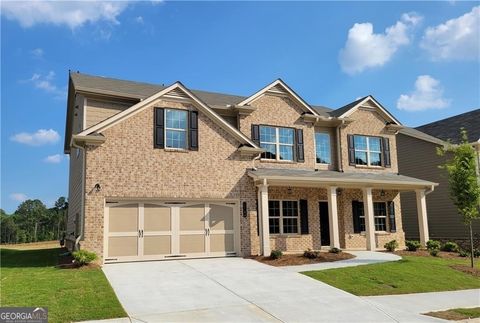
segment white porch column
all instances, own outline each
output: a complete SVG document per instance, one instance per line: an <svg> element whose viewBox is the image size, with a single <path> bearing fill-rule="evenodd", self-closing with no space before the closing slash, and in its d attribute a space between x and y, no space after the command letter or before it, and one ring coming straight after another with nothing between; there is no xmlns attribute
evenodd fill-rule
<svg viewBox="0 0 480 323"><path fill-rule="evenodd" d="M424 248L426 245L426 243L429 239L429 233L427 215L426 198L424 189L419 189L421 190L416 190L417 213L418 218L419 230L420 239L420 243Z"/></svg>
<svg viewBox="0 0 480 323"><path fill-rule="evenodd" d="M329 224L330 240L330 246L333 248L340 248L339 237L338 209L337 198L337 187L327 187L328 203Z"/></svg>
<svg viewBox="0 0 480 323"><path fill-rule="evenodd" d="M259 222L260 228L259 226L260 240L260 247L262 255L269 256L271 251L270 249L269 228L269 220L268 197L268 187L266 179L264 179L263 183L258 186L258 206L259 214L256 216L259 216Z"/></svg>
<svg viewBox="0 0 480 323"><path fill-rule="evenodd" d="M363 202L364 208L365 224L366 234L367 246L367 250L373 251L376 249L375 232L374 214L373 205L372 188L363 188Z"/></svg>

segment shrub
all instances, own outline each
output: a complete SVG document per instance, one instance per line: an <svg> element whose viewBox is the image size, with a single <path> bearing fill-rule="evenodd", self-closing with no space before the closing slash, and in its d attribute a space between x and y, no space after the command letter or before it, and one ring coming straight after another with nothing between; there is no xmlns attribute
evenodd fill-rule
<svg viewBox="0 0 480 323"><path fill-rule="evenodd" d="M458 245L454 242L446 242L443 246L442 250L448 252L457 252L459 249Z"/></svg>
<svg viewBox="0 0 480 323"><path fill-rule="evenodd" d="M474 249L473 253L474 257L478 258L479 256L480 258L480 249Z"/></svg>
<svg viewBox="0 0 480 323"><path fill-rule="evenodd" d="M332 253L337 254L343 251L339 248L333 247L331 248L330 248L329 252Z"/></svg>
<svg viewBox="0 0 480 323"><path fill-rule="evenodd" d="M417 251L420 247L421 246L419 241L411 240L407 240L405 243L406 246L408 251Z"/></svg>
<svg viewBox="0 0 480 323"><path fill-rule="evenodd" d="M434 240L430 240L426 243L428 251L429 250L431 250L436 249L437 251L441 249L441 243L438 241Z"/></svg>
<svg viewBox="0 0 480 323"><path fill-rule="evenodd" d="M72 254L74 258L75 262L81 266L87 265L93 261L97 259L97 257L96 253L85 250L82 250L84 249L73 252Z"/></svg>
<svg viewBox="0 0 480 323"><path fill-rule="evenodd" d="M429 251L430 255L435 257L438 256L439 250L440 249L429 249Z"/></svg>
<svg viewBox="0 0 480 323"><path fill-rule="evenodd" d="M391 252L395 251L396 247L397 249L399 245L397 241L396 240L392 240L390 241L386 243L385 243L384 247L387 251Z"/></svg>
<svg viewBox="0 0 480 323"><path fill-rule="evenodd" d="M303 256L310 259L314 259L318 257L319 256L319 252L318 251L314 251L310 249L309 249L305 251L304 252Z"/></svg>
<svg viewBox="0 0 480 323"><path fill-rule="evenodd" d="M459 252L459 256L462 257L467 257L469 256L469 252L468 252L464 250L460 250Z"/></svg>
<svg viewBox="0 0 480 323"><path fill-rule="evenodd" d="M282 257L283 256L283 252L280 250L272 250L270 256L271 259L278 259Z"/></svg>

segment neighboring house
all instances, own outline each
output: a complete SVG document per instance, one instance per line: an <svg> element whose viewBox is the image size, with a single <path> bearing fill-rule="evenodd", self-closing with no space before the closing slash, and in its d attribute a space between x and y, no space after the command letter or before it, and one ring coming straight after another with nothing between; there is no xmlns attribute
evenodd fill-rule
<svg viewBox="0 0 480 323"><path fill-rule="evenodd" d="M246 97L191 90L178 82L168 86L163 86L71 73L69 83L65 143L65 152L70 155L70 180L68 234L69 248L79 247L95 251L106 262L216 256L269 254L274 248L289 252L301 252L308 248L333 247L374 250L394 239L405 245L399 191L415 191L423 244L429 239L426 208L426 194L434 189L435 183L398 174L396 133L403 126L370 95L336 110L308 104L281 80L277 80L250 96Z"/></svg>
<svg viewBox="0 0 480 323"><path fill-rule="evenodd" d="M416 176L441 184L428 196L427 205L429 217L429 231L431 239L461 241L467 239L469 235L468 230L451 199L448 186L448 179L446 171L439 168L438 166L445 163L445 157L438 156L436 152L437 147L443 147L449 140L453 145L461 142L460 130L463 126L468 133L469 140L476 150L478 159L477 168L480 162L480 109L469 112L411 129L412 128L403 128L397 136L397 142L399 170L403 175ZM419 239L415 195L407 192L401 194L403 222L406 239ZM474 234L478 236L480 232L480 221L476 220L473 226Z"/></svg>

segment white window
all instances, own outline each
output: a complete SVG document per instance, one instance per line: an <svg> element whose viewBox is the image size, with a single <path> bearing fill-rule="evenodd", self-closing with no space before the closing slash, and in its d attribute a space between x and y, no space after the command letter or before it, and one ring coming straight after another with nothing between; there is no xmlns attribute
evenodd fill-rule
<svg viewBox="0 0 480 323"><path fill-rule="evenodd" d="M183 110L165 109L165 147L170 148L187 149L187 120L188 112Z"/></svg>
<svg viewBox="0 0 480 323"><path fill-rule="evenodd" d="M375 202L373 203L374 213L374 217L375 231L387 231L387 203L385 202ZM365 218L363 204L362 202L359 207L361 208L361 215L359 216L360 222L360 230L362 231L366 231L365 224Z"/></svg>
<svg viewBox="0 0 480 323"><path fill-rule="evenodd" d="M355 165L381 166L381 156L382 152L381 147L381 137L374 137L354 135Z"/></svg>
<svg viewBox="0 0 480 323"><path fill-rule="evenodd" d="M299 212L298 201L294 200L269 200L269 232L272 234L299 234Z"/></svg>
<svg viewBox="0 0 480 323"><path fill-rule="evenodd" d="M323 164L330 164L331 162L331 157L330 136L328 133L316 132L315 134L316 156L316 163Z"/></svg>
<svg viewBox="0 0 480 323"><path fill-rule="evenodd" d="M267 126L260 126L260 146L267 151L262 154L262 158L266 159L281 160L293 161L294 153L294 129L290 128L275 127Z"/></svg>

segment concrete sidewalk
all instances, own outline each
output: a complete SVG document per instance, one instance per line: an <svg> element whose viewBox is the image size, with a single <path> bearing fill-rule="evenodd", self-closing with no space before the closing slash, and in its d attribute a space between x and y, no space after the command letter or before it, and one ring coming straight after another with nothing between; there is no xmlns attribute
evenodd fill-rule
<svg viewBox="0 0 480 323"><path fill-rule="evenodd" d="M279 267L287 271L298 272L321 270L336 268L340 268L379 263L383 262L396 261L401 259L401 257L391 253L382 252L362 251L345 251L355 256L355 258L333 262L326 262L322 263L312 264L293 266L289 266Z"/></svg>

